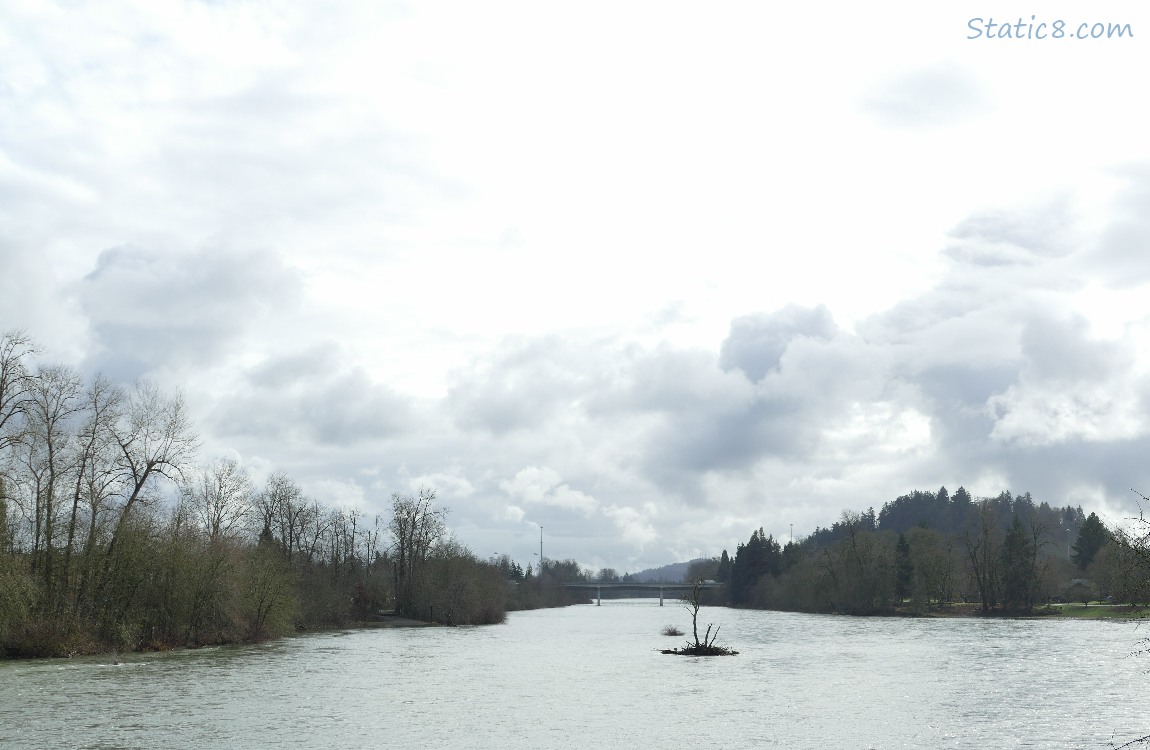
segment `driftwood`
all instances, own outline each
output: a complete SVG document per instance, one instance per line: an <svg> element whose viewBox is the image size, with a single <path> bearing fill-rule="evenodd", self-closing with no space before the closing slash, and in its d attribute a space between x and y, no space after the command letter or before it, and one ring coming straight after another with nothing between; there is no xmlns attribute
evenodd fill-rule
<svg viewBox="0 0 1150 750"><path fill-rule="evenodd" d="M721 646L705 646L692 644L688 643L685 647L681 648L660 650L662 654L668 654L690 656L713 656L736 655L740 652Z"/></svg>

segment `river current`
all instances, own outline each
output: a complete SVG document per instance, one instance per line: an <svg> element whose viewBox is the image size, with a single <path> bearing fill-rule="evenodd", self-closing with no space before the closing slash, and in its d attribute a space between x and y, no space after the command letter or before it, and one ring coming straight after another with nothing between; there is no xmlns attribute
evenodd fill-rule
<svg viewBox="0 0 1150 750"><path fill-rule="evenodd" d="M694 658L663 655L657 649L681 645L684 639L659 635L664 624L690 631L690 615L679 606L643 599L511 614L505 625L464 628L372 629L307 635L256 646L41 661L0 662L0 748L497 748L505 750L651 748L1109 748L1150 732L1150 657L1131 656L1148 631L1127 621L859 618L704 608L699 620L722 626L718 642L741 651L733 657Z"/></svg>

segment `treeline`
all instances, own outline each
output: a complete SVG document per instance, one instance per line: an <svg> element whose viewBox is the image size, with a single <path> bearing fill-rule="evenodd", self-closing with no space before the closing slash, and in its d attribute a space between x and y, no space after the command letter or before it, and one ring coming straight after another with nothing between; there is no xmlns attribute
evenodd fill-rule
<svg viewBox="0 0 1150 750"><path fill-rule="evenodd" d="M275 473L258 489L242 466L230 458L197 464L198 438L182 398L144 382L126 389L98 375L87 382L67 366L34 363L37 350L25 335L0 336L0 656L53 655L254 641L304 629L378 618L385 611L446 624L501 622L508 608L544 605L566 600L556 575L536 579L536 586L516 585L497 559L481 560L451 536L432 490L393 496L391 514L368 519L358 511L330 507L308 496L284 473Z"/></svg>
<svg viewBox="0 0 1150 750"><path fill-rule="evenodd" d="M759 529L730 556L725 549L720 556L692 567L691 578L723 581L726 603L736 606L797 611L875 614L902 611L918 613L944 609L958 602L977 604L981 612L1028 613L1044 602L1110 600L1142 604L1150 603L1150 574L1144 549L1110 532L1093 513L1085 517L1081 508L1036 503L1029 493L1015 496L1006 491L993 498L973 498L961 487L952 495L943 487L936 492L916 491L885 504L880 511L847 512L829 528L818 528L810 536L784 544Z"/></svg>
<svg viewBox="0 0 1150 750"><path fill-rule="evenodd" d="M588 582L590 578L578 562L572 559L560 560L545 560L540 567L534 568L529 564L525 570L507 555L496 555L492 560L512 588L513 595L508 604L508 610L518 610L565 606L573 604L586 603L591 600L587 591L566 588L566 584Z"/></svg>

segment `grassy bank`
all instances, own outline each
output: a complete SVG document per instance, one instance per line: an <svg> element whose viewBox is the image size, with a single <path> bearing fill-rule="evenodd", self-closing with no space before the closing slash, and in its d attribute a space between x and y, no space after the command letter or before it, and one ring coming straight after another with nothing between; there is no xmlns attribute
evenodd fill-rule
<svg viewBox="0 0 1150 750"><path fill-rule="evenodd" d="M1035 610L1035 614L1080 619L1122 619L1133 620L1144 619L1150 616L1150 610L1144 607L1136 607L1131 605L1100 603L1087 605L1066 603L1049 605L1043 608Z"/></svg>

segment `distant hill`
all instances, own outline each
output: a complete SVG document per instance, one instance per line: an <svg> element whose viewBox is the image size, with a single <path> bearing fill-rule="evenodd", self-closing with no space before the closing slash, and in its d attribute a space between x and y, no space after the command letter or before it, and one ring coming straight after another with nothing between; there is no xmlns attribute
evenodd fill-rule
<svg viewBox="0 0 1150 750"><path fill-rule="evenodd" d="M705 561L709 558L700 558L686 562L674 563L656 568L647 569L630 575L628 579L642 583L655 583L664 582L668 583L681 582L685 579L689 566L695 562Z"/></svg>

